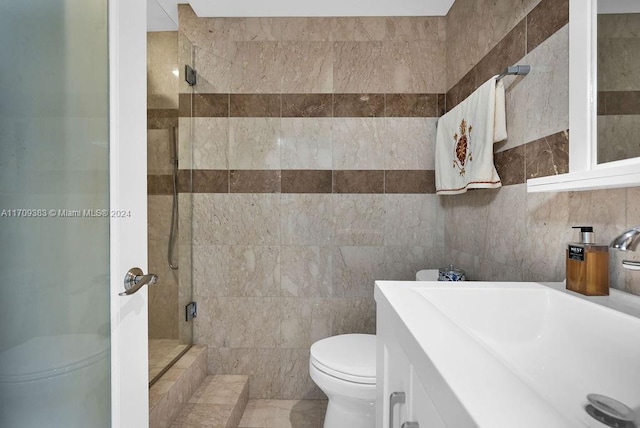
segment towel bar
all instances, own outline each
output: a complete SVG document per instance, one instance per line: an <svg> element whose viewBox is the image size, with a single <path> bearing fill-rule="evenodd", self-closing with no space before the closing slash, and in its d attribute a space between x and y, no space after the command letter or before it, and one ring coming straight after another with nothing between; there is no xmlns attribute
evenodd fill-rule
<svg viewBox="0 0 640 428"><path fill-rule="evenodd" d="M526 75L530 72L531 68L530 65L516 65L514 66L510 66L505 69L505 71L500 74L496 79L496 81L497 81L508 75Z"/></svg>

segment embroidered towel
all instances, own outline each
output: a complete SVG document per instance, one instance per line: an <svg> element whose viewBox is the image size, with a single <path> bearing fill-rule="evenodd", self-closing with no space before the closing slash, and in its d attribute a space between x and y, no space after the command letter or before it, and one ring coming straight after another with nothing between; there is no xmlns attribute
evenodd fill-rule
<svg viewBox="0 0 640 428"><path fill-rule="evenodd" d="M502 186L493 161L493 143L507 139L504 84L494 76L475 91L465 100L439 119L437 129L435 160L436 193L440 195L449 195L463 193L472 188L496 188Z"/></svg>

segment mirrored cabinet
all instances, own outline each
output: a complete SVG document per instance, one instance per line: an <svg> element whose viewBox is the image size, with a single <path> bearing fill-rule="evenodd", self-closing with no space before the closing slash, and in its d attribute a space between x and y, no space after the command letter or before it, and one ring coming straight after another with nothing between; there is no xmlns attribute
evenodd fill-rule
<svg viewBox="0 0 640 428"><path fill-rule="evenodd" d="M527 180L528 192L582 190L607 188L640 186L640 2L636 0L570 0L570 22L569 59L570 63L569 96L570 156L569 173Z"/></svg>

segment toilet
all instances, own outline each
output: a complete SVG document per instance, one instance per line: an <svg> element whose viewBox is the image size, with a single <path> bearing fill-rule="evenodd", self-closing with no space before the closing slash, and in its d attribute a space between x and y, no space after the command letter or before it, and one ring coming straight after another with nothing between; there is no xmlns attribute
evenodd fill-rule
<svg viewBox="0 0 640 428"><path fill-rule="evenodd" d="M326 394L329 399L324 422L324 428L370 428L375 426L376 376L376 336L369 334L344 334L323 339L316 342L311 346L309 368L311 378L320 389ZM416 281L438 281L439 270L420 270L416 275Z"/></svg>
<svg viewBox="0 0 640 428"><path fill-rule="evenodd" d="M311 346L309 367L311 378L329 399L324 422L324 428L370 428L375 426L376 372L376 336L369 334L344 334L323 339L316 342Z"/></svg>

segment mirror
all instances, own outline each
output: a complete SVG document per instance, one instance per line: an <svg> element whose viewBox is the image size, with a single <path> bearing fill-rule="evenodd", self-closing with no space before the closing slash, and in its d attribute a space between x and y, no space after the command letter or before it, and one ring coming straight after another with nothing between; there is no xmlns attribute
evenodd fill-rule
<svg viewBox="0 0 640 428"><path fill-rule="evenodd" d="M640 0L569 0L569 125L570 129L569 150L569 173L531 179L527 181L527 192L552 192L640 186ZM599 14L602 28L598 34ZM602 47L597 48L600 40Z"/></svg>
<svg viewBox="0 0 640 428"><path fill-rule="evenodd" d="M629 1L617 0L600 0L598 4L597 17L597 141L597 163L601 164L640 156L640 3L636 0Z"/></svg>

